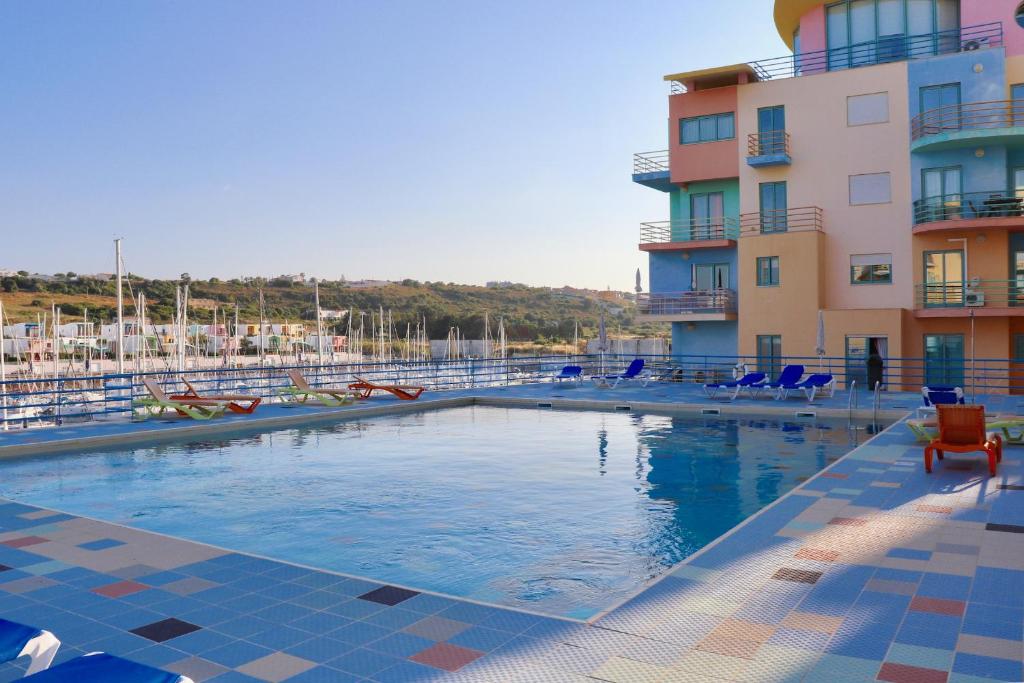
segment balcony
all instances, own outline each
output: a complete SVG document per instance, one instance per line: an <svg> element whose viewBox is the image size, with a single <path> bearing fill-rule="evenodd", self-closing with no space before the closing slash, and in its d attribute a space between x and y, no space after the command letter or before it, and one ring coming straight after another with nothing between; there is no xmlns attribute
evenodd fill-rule
<svg viewBox="0 0 1024 683"><path fill-rule="evenodd" d="M775 130L749 134L746 163L752 167L760 167L784 165L791 165L790 148L790 136L785 130Z"/></svg>
<svg viewBox="0 0 1024 683"><path fill-rule="evenodd" d="M664 150L650 152L638 153L634 154L632 178L636 183L665 192L671 191L672 185L669 180L669 150Z"/></svg>
<svg viewBox="0 0 1024 683"><path fill-rule="evenodd" d="M1000 21L951 30L915 35L897 35L887 36L846 47L794 54L749 63L760 81L812 75L827 72L986 48L1003 46L1003 29Z"/></svg>
<svg viewBox="0 0 1024 683"><path fill-rule="evenodd" d="M649 252L717 248L728 248L735 247L735 241L739 235L739 224L737 218L721 217L723 218L676 220L641 223L640 250Z"/></svg>
<svg viewBox="0 0 1024 683"><path fill-rule="evenodd" d="M791 208L744 213L740 215L740 233L741 237L809 231L822 231L823 221L823 213L821 207L810 207Z"/></svg>
<svg viewBox="0 0 1024 683"><path fill-rule="evenodd" d="M1024 137L1024 100L1000 100L992 101L965 103L934 108L920 113L911 120L911 150L917 152L930 152L969 146L1019 143Z"/></svg>
<svg viewBox="0 0 1024 683"><path fill-rule="evenodd" d="M916 200L913 204L914 234L952 230L979 229L1007 229L1024 227L1024 199L1015 192L1001 189L982 192L948 194Z"/></svg>
<svg viewBox="0 0 1024 683"><path fill-rule="evenodd" d="M638 294L637 304L640 320L647 322L684 322L736 320L737 298L735 291L727 289L673 292Z"/></svg>
<svg viewBox="0 0 1024 683"><path fill-rule="evenodd" d="M919 284L915 286L915 317L921 318L944 317L981 317L1024 316L1024 280L974 280L967 282L952 281L947 282Z"/></svg>

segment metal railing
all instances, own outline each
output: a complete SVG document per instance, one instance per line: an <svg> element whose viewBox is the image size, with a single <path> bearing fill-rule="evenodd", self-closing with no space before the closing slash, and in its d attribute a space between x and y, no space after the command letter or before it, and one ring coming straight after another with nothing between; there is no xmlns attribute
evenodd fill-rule
<svg viewBox="0 0 1024 683"><path fill-rule="evenodd" d="M637 304L638 312L642 315L675 315L736 312L737 306L737 300L736 291L729 289L713 289L711 290L696 290L677 292L651 293L640 293L637 297Z"/></svg>
<svg viewBox="0 0 1024 683"><path fill-rule="evenodd" d="M748 157L775 155L790 155L790 135L784 130L774 130L748 134L748 144L747 151Z"/></svg>
<svg viewBox="0 0 1024 683"><path fill-rule="evenodd" d="M1016 217L1024 216L1024 197L1018 195L1015 190L1000 189L980 192L962 192L943 194L916 200L913 204L914 225L940 221Z"/></svg>
<svg viewBox="0 0 1024 683"><path fill-rule="evenodd" d="M821 231L823 224L823 212L819 206L779 209L767 209L756 212L744 213L740 215L740 236L751 236L763 234L769 234L804 231Z"/></svg>
<svg viewBox="0 0 1024 683"><path fill-rule="evenodd" d="M1024 100L999 100L953 104L926 110L913 117L911 121L911 140L917 140L930 135L960 131L1003 129L1015 126L1024 126Z"/></svg>
<svg viewBox="0 0 1024 683"><path fill-rule="evenodd" d="M917 284L915 288L915 304L917 308L1004 308L1021 307L1024 315L1024 280L975 280L968 281L953 281Z"/></svg>
<svg viewBox="0 0 1024 683"><path fill-rule="evenodd" d="M739 237L739 223L737 218L733 217L682 219L641 223L640 236L640 244L648 244L734 239Z"/></svg>
<svg viewBox="0 0 1024 683"><path fill-rule="evenodd" d="M1000 21L955 29L915 35L891 35L845 47L798 53L776 58L755 61L750 64L761 81L766 80L796 77L865 66L999 46L1003 45L1003 27Z"/></svg>
<svg viewBox="0 0 1024 683"><path fill-rule="evenodd" d="M661 172L665 172L669 171L669 150L660 150L651 152L637 153L633 154L633 175Z"/></svg>
<svg viewBox="0 0 1024 683"><path fill-rule="evenodd" d="M233 369L114 374L55 379L18 377L0 384L0 426L13 427L68 424L88 420L127 420L137 415L132 401L144 395L141 378L152 377L170 394L183 391L182 379L188 379L200 393L245 393L263 397L265 404L281 400L281 390L289 385L286 372L291 366ZM302 366L298 368L313 386L343 388L357 376L377 382L420 384L431 392L504 386L548 381L564 365L581 365L586 375L622 371L636 356L607 353L429 361ZM931 384L963 386L970 399L985 393L1024 393L1024 363L1012 359L955 357L938 358L884 358L880 390L916 392L894 407L911 409L918 405L920 386ZM761 370L775 376L785 364L803 364L806 373L827 372L835 376L838 388L862 387L871 391L865 357L807 357L789 356L762 358L751 355L679 354L675 355L643 355L646 373L655 380L698 384L732 379L735 372ZM851 405L856 406L856 398L851 396Z"/></svg>

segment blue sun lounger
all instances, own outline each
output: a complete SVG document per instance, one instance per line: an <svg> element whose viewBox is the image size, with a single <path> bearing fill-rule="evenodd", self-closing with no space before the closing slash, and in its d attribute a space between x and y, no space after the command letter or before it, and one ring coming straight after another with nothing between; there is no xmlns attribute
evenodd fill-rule
<svg viewBox="0 0 1024 683"><path fill-rule="evenodd" d="M193 683L191 679L184 676L104 653L91 653L68 661L22 679L29 683Z"/></svg>
<svg viewBox="0 0 1024 683"><path fill-rule="evenodd" d="M623 381L632 380L641 378L641 373L644 367L645 361L641 357L633 360L624 372L617 374L592 376L592 379L596 382L599 387L615 388ZM647 381L642 379L644 386L647 386Z"/></svg>
<svg viewBox="0 0 1024 683"><path fill-rule="evenodd" d="M560 383L565 380L578 382L583 380L583 367L576 365L565 365L559 373L553 376L552 381Z"/></svg>
<svg viewBox="0 0 1024 683"><path fill-rule="evenodd" d="M60 646L60 641L50 632L20 623L0 619L0 662L8 662L27 655L31 660L26 675L30 675L48 668Z"/></svg>
<svg viewBox="0 0 1024 683"><path fill-rule="evenodd" d="M827 393L831 395L832 388L835 380L833 375L824 373L812 374L804 380L789 384L785 384L779 387L776 397L779 400L787 399L790 391L802 391L809 402L813 401L815 397L818 393Z"/></svg>
<svg viewBox="0 0 1024 683"><path fill-rule="evenodd" d="M733 381L717 383L708 383L704 385L704 392L711 398L715 398L719 390L728 389L735 389L729 399L735 400L743 388L750 388L764 381L765 377L765 373L757 372L748 373L741 378Z"/></svg>
<svg viewBox="0 0 1024 683"><path fill-rule="evenodd" d="M804 373L804 365L787 365L781 372L778 378L774 381L762 382L750 387L753 396L757 396L762 389L768 389L778 391L783 385L796 384L800 380Z"/></svg>

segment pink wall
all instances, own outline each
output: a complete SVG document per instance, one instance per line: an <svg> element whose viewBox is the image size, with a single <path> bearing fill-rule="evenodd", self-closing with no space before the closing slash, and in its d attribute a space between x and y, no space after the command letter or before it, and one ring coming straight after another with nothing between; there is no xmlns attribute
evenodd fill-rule
<svg viewBox="0 0 1024 683"><path fill-rule="evenodd" d="M826 30L824 5L820 5L802 15L800 23L801 52L812 52L826 49Z"/></svg>
<svg viewBox="0 0 1024 683"><path fill-rule="evenodd" d="M1024 54L1024 29L1017 24L1014 15L1020 0L961 0L961 26L965 27L996 22L1002 22L1004 43L1007 56Z"/></svg>
<svg viewBox="0 0 1024 683"><path fill-rule="evenodd" d="M672 183L682 183L738 177L739 157L738 136L730 140L683 145L679 144L679 119L728 112L737 112L737 85L690 92L669 97L670 179Z"/></svg>

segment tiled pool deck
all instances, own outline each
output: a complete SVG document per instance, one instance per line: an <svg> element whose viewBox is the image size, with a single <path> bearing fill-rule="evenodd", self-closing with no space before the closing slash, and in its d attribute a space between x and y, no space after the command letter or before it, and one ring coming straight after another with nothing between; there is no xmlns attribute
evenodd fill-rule
<svg viewBox="0 0 1024 683"><path fill-rule="evenodd" d="M99 649L187 674L199 683L206 681L467 681L487 683L577 681L720 683L724 681L1020 681L1024 676L1024 448L1008 447L996 478L988 478L981 456L950 456L926 476L919 447L899 424L853 452L696 555L625 604L589 624L530 615L300 567L0 499L0 616L52 630L64 643L57 660ZM464 392L461 397L558 398L640 404L708 403L692 385L606 390L533 386ZM993 412L1018 412L1019 397L993 397L985 401ZM904 409L917 405L912 395L885 395L883 408ZM25 665L0 665L0 681L16 680ZM817 404L846 409L845 394ZM117 425L81 425L79 435ZM806 402L793 399L785 410L805 409ZM761 407L780 408L774 401L759 401Z"/></svg>

